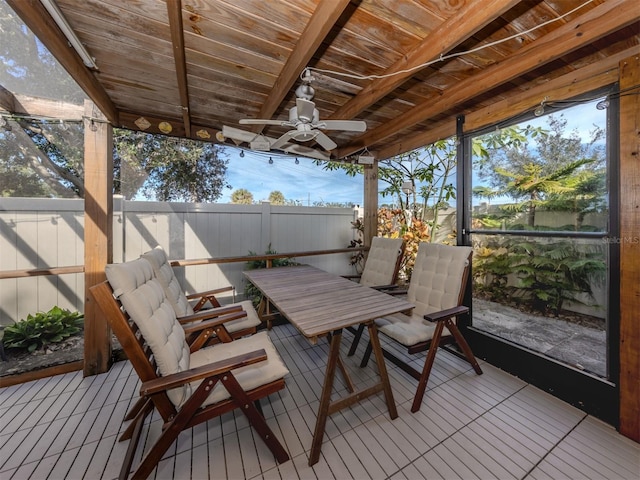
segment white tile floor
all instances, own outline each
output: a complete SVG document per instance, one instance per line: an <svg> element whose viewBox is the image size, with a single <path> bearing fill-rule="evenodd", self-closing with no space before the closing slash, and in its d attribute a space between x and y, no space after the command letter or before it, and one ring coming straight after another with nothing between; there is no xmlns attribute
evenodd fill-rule
<svg viewBox="0 0 640 480"><path fill-rule="evenodd" d="M253 432L242 415L229 414L183 433L151 476L158 479L370 479L471 478L526 479L640 479L640 445L618 434L612 427L490 365L482 363L484 374L478 377L465 362L443 350L438 353L423 406L417 414L409 411L416 382L392 365L388 365L399 417L391 422L380 395L330 417L319 463L309 468L307 462L326 359L327 345L312 346L288 324L273 328L270 335L290 370L286 388L262 404L266 418L292 457L290 461L277 466L269 450ZM116 479L127 444L117 442L124 414L137 396L138 381L128 362L118 362L108 373L83 379L80 372L57 376L0 390L0 479ZM375 374L375 362L365 369L357 368L362 350L346 361L357 381L366 384ZM154 417L145 431L145 439L156 436L161 423ZM352 337L345 332L344 350Z"/></svg>

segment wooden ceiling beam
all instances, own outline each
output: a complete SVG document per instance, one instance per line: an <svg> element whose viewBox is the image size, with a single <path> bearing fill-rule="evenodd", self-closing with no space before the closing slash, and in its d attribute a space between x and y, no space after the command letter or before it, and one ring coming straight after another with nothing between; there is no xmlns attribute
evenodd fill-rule
<svg viewBox="0 0 640 480"><path fill-rule="evenodd" d="M299 76L339 18L349 4L351 0L321 0L310 19L296 45L275 82L271 91L261 109L258 118L271 118L296 81ZM253 131L260 132L265 126L256 125Z"/></svg>
<svg viewBox="0 0 640 480"><path fill-rule="evenodd" d="M608 34L621 29L637 21L640 17L640 12L634 2L622 0L610 0L580 16L524 47L505 60L485 69L479 73L460 82L453 88L448 89L437 99L431 99L415 106L401 116L361 136L350 144L339 149L336 153L337 158L342 158L383 140L431 117L435 116L508 82L522 75L557 59Z"/></svg>
<svg viewBox="0 0 640 480"><path fill-rule="evenodd" d="M424 67L421 66L446 54L514 6L519 3L519 0L493 0L483 2L481 9L476 3L470 2L448 19L404 55L393 65L381 74L385 78L376 78L368 84L355 96L339 108L331 115L330 119L351 119L391 92Z"/></svg>
<svg viewBox="0 0 640 480"><path fill-rule="evenodd" d="M187 137L191 137L191 129L190 108L187 75L184 35L182 16L182 9L181 0L167 0L167 8L172 41L177 81L183 117L184 130Z"/></svg>
<svg viewBox="0 0 640 480"><path fill-rule="evenodd" d="M38 0L6 0L10 7L16 12L29 28L47 48L102 112L108 120L114 125L118 123L118 111L106 92L92 73L84 64L81 58L69 44L66 38L47 11Z"/></svg>
<svg viewBox="0 0 640 480"><path fill-rule="evenodd" d="M612 84L618 80L618 63L637 52L637 47L632 47L600 61L564 75L516 96L505 99L478 110L473 111L465 116L465 131L472 131L507 120L523 113L537 105L547 96L549 105L556 101L567 100ZM441 122L436 126L424 132L405 137L401 141L386 147L378 151L378 158L382 160L404 153L452 136L456 134L456 120L454 116Z"/></svg>

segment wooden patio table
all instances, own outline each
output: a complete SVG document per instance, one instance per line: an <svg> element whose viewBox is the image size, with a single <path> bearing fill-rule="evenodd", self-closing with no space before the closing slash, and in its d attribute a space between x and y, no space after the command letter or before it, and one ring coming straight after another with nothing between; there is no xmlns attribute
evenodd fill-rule
<svg viewBox="0 0 640 480"><path fill-rule="evenodd" d="M278 310L288 320L306 337L315 344L320 337L327 337L330 343L329 354L309 459L309 467L318 462L328 416L378 392L383 391L391 420L398 416L374 320L379 317L411 309L413 305L405 301L311 266L304 265L244 271L244 274ZM379 383L357 392L340 356L342 329L365 323L368 329L379 372ZM342 398L332 401L331 397L336 368L341 370L350 393Z"/></svg>

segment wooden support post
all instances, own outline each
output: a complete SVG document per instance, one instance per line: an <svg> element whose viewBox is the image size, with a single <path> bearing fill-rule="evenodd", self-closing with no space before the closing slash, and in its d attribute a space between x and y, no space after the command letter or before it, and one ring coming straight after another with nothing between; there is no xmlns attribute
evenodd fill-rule
<svg viewBox="0 0 640 480"><path fill-rule="evenodd" d="M105 266L113 260L113 237L112 233L113 213L113 145L112 127L92 102L88 100L85 104L84 132L85 146L84 150L85 188L84 243L85 281L85 314L84 375L87 376L105 372L109 369L111 360L111 332L104 316L90 294L89 288L105 280Z"/></svg>
<svg viewBox="0 0 640 480"><path fill-rule="evenodd" d="M640 322L638 322L638 300L640 296L640 97L636 95L622 95L620 99L620 213L620 381L620 433L640 443ZM640 84L640 55L634 55L621 62L619 67L620 77L620 90L624 91Z"/></svg>
<svg viewBox="0 0 640 480"><path fill-rule="evenodd" d="M378 193L378 162L376 159L372 165L364 165L364 219L363 217L364 226L363 239L365 247L370 247L372 240L377 234Z"/></svg>

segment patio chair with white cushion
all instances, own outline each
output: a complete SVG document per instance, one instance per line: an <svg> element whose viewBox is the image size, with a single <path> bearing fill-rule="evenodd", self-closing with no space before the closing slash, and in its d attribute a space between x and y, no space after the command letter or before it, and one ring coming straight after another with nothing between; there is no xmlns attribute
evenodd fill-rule
<svg viewBox="0 0 640 480"><path fill-rule="evenodd" d="M174 310L178 318L193 314L203 308L208 301L214 308L222 306L214 295L234 288L232 287L225 287L218 289L186 295L179 282L164 250L161 246L157 246L152 250L142 254L141 258L149 262L153 269L155 275L164 289L167 298ZM247 313L246 317L236 321L226 323L224 326L229 335L234 338L254 334L261 322L250 300L224 305L228 307L240 307ZM194 299L199 299L194 306L189 301Z"/></svg>
<svg viewBox="0 0 640 480"><path fill-rule="evenodd" d="M231 318L237 318L238 312L213 319L181 325L149 263L142 258L127 263L108 265L106 271L108 281L94 286L90 290L142 382L140 391L145 403L121 437L120 441L131 439L119 477L128 478L145 418L155 409L164 420L162 431L151 447L145 447L145 454L133 474L133 478L147 478L167 450L176 440L180 432L238 408L246 415L249 422L271 451L279 463L287 461L289 456L267 424L259 409L259 399L285 388L284 377L288 372L266 332L199 349L203 342L187 343L188 334L198 333L195 338L212 335L215 328ZM206 317L206 311L196 315Z"/></svg>
<svg viewBox="0 0 640 480"><path fill-rule="evenodd" d="M396 283L405 248L405 244L402 238L396 238L374 237L366 258L365 266L360 276L346 276L346 278L359 278L359 283L366 286L380 290L390 289L396 287ZM363 323L356 329L349 329L355 336L353 340L347 356L352 356L356 351L365 326Z"/></svg>
<svg viewBox="0 0 640 480"><path fill-rule="evenodd" d="M422 371L418 371L382 347L384 356L419 381L411 411L416 413L420 408L438 347L456 342L463 352L461 356L471 364L477 374L483 373L471 349L456 325L456 317L468 313L469 308L462 305L472 257L472 248L463 246L451 246L422 242L419 246L406 299L415 306L410 314L399 313L375 320L380 333L407 348L409 355L429 350ZM371 347L369 343L361 364L362 368L367 365L371 352Z"/></svg>

